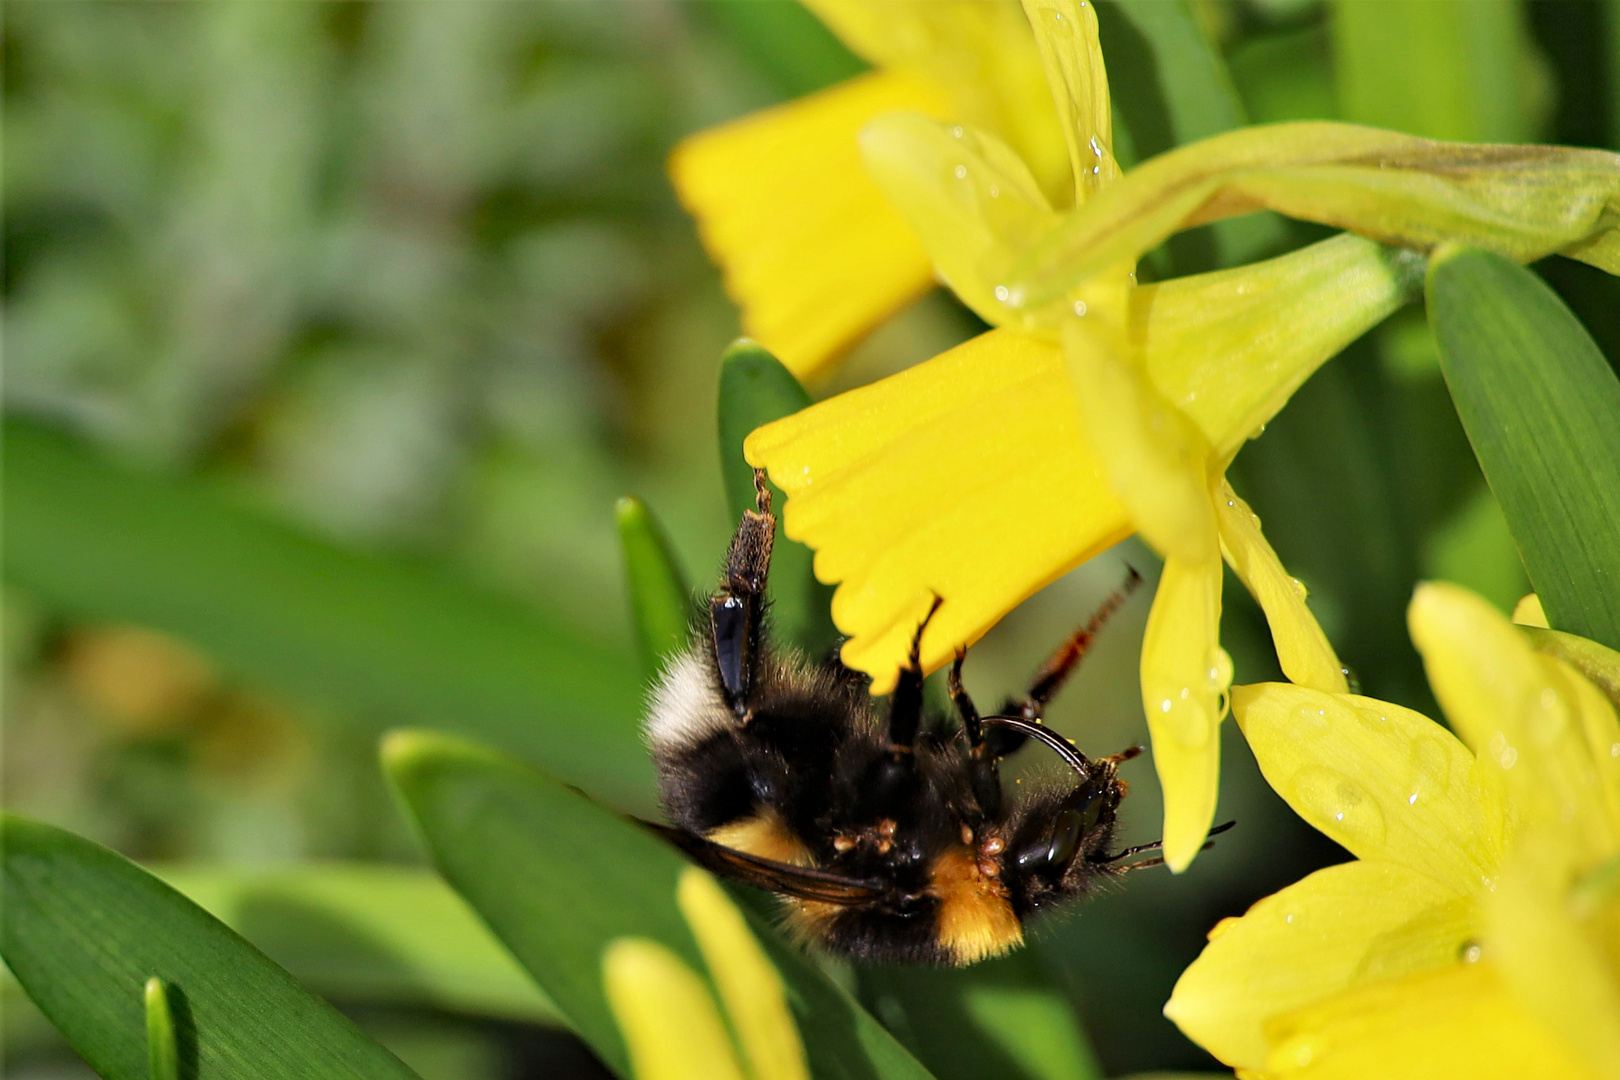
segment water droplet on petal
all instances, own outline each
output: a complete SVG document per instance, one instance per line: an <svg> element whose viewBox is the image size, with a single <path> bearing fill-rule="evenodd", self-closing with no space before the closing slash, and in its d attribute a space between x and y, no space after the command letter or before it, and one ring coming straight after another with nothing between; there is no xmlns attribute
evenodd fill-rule
<svg viewBox="0 0 1620 1080"><path fill-rule="evenodd" d="M953 170L953 175L956 179L961 180L966 179L968 171L966 166L962 164L957 164Z"/></svg>
<svg viewBox="0 0 1620 1080"><path fill-rule="evenodd" d="M1294 799L1301 804L1308 818L1332 838L1359 855L1380 847L1385 839L1386 825L1382 811L1366 790L1347 776L1333 769L1314 765L1301 768L1290 781Z"/></svg>
<svg viewBox="0 0 1620 1080"><path fill-rule="evenodd" d="M1076 300L1073 305L1073 309L1076 316L1083 317L1087 314L1087 304L1082 300Z"/></svg>
<svg viewBox="0 0 1620 1080"><path fill-rule="evenodd" d="M1004 285L999 285L994 288L994 296L1000 302L1005 303L1009 300L1010 292L1008 288Z"/></svg>
<svg viewBox="0 0 1620 1080"><path fill-rule="evenodd" d="M964 128L959 125L954 125L950 130L951 136L957 139L962 139L964 136Z"/></svg>
<svg viewBox="0 0 1620 1080"><path fill-rule="evenodd" d="M1525 709L1525 730L1535 744L1543 747L1550 746L1561 736L1567 721L1567 712L1557 691L1551 687L1545 687Z"/></svg>
<svg viewBox="0 0 1620 1080"><path fill-rule="evenodd" d="M1460 945L1457 954L1459 961L1469 964L1476 963L1482 958L1483 952L1481 944L1473 939L1467 939Z"/></svg>
<svg viewBox="0 0 1620 1080"><path fill-rule="evenodd" d="M1432 789L1436 795L1444 796L1451 788L1450 760L1443 743L1437 737L1422 737L1413 744L1411 752L1415 791Z"/></svg>
<svg viewBox="0 0 1620 1080"><path fill-rule="evenodd" d="M1065 37L1072 36L1073 30L1072 23L1064 17L1062 13L1054 9L1047 9L1046 13L1054 31Z"/></svg>
<svg viewBox="0 0 1620 1080"><path fill-rule="evenodd" d="M1298 726L1302 733L1314 737L1321 737L1329 731L1331 726L1325 715L1325 710L1304 705L1296 707L1295 718Z"/></svg>

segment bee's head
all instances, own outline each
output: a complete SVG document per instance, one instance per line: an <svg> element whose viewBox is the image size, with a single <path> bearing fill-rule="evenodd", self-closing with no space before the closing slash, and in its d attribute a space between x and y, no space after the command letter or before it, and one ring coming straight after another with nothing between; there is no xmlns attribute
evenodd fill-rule
<svg viewBox="0 0 1620 1080"><path fill-rule="evenodd" d="M1106 870L1108 853L1113 838L1117 806L1124 793L1124 785L1115 778L1113 764L1098 762L1093 772L1068 793L1034 801L1012 830L1004 858L1005 873L1014 891L1030 909L1079 896L1090 889Z"/></svg>

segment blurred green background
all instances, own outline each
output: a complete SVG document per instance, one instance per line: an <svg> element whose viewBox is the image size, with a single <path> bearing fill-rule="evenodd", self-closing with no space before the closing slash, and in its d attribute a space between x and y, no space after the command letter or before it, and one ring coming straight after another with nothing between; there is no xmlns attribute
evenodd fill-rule
<svg viewBox="0 0 1620 1080"><path fill-rule="evenodd" d="M247 876L318 860L421 861L375 766L378 733L405 722L464 732L511 748L615 805L650 814L650 770L636 736L641 685L611 508L617 495L635 493L657 511L696 582L706 581L730 531L714 430L717 363L737 320L664 177L664 158L681 135L837 80L861 67L798 6L782 2L36 3L4 4L4 799L7 808L64 826L150 864L223 866ZM1139 159L1196 136L1160 62L1176 33L1223 58L1236 96L1224 122L1339 117L1443 138L1620 146L1620 2L1111 0L1099 8L1125 155ZM1449 404L1421 310L1406 310L1316 375L1232 473L1367 693L1433 710L1403 627L1406 598L1420 577L1460 580L1506 608L1527 588L1514 549ZM1213 922L1343 853L1305 828L1265 788L1231 724L1219 814L1242 824L1180 879L1145 873L1044 931L1026 960L1063 991L1108 1073L1211 1065L1158 1011ZM327 963L342 944L310 939L308 923L236 925L432 1079L602 1075L587 1050L532 1015L489 1020L389 986L386 954ZM1060 580L1007 619L974 653L968 683L986 700L1008 691L1148 552L1130 543ZM1146 597L1127 606L1054 710L1053 722L1091 751L1110 752L1144 737L1134 669ZM816 397L900 370L974 333L973 317L938 293L876 333ZM919 1014L938 973L875 971L859 978L872 1009L932 1066L960 1002ZM1189 272L1303 243L1315 230L1259 217L1231 230L1190 233L1150 259L1144 272ZM87 1072L9 982L3 992L5 1076L71 1078ZM1613 360L1620 356L1620 291L1598 270L1555 258L1539 266ZM1276 677L1263 622L1241 589L1229 589L1225 638L1244 683ZM1157 837L1159 794L1146 761L1131 767L1127 841Z"/></svg>

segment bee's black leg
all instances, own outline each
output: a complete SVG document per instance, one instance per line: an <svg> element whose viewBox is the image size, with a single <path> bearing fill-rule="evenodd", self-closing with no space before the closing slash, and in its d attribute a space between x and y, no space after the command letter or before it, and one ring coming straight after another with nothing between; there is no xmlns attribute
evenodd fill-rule
<svg viewBox="0 0 1620 1080"><path fill-rule="evenodd" d="M983 744L984 736L980 715L962 683L961 674L967 650L959 648L956 653L954 661L948 677L948 691L960 718L970 746L976 749Z"/></svg>
<svg viewBox="0 0 1620 1080"><path fill-rule="evenodd" d="M969 767L972 787L976 802L986 818L994 820L1001 815L1002 793L997 756L985 739L985 730L976 707L967 693L961 679L961 673L966 654L965 649L958 648L948 679L948 690L963 725L963 730L970 748Z"/></svg>
<svg viewBox="0 0 1620 1080"><path fill-rule="evenodd" d="M1106 598L1086 623L1075 631L1048 659L1037 672L1025 697L1009 699L1001 712L1033 720L1041 719L1048 704L1071 674L1076 670L1097 634L1142 582L1142 577L1131 567L1126 582ZM1025 737L1013 731L998 728L988 736L998 753L1004 755L1012 752L1023 744Z"/></svg>
<svg viewBox="0 0 1620 1080"><path fill-rule="evenodd" d="M923 701L923 674L920 664L920 639L928 624L942 603L941 598L935 594L931 607L919 624L914 634L907 663L900 671L890 701L888 724L888 736L891 747L910 748L914 742L920 726Z"/></svg>
<svg viewBox="0 0 1620 1080"><path fill-rule="evenodd" d="M748 699L760 650L761 627L776 521L771 511L771 496L762 471L755 469L756 509L745 511L729 547L724 585L709 601L711 643L725 701L735 716L746 721L749 710Z"/></svg>

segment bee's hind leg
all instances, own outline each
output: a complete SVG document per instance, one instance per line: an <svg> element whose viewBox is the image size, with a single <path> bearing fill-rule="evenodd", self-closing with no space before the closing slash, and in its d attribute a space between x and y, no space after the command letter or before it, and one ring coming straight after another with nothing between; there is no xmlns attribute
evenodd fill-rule
<svg viewBox="0 0 1620 1080"><path fill-rule="evenodd" d="M1008 699L1001 712L1031 720L1041 720L1051 699L1079 666L1093 641L1109 619L1124 603L1143 581L1135 568L1130 568L1128 577L1124 584L1105 599L1088 621L1067 638L1042 665L1033 678L1025 697ZM1000 755L1010 754L1023 745L1026 737L1014 731L996 729L987 733L987 738Z"/></svg>
<svg viewBox="0 0 1620 1080"><path fill-rule="evenodd" d="M728 551L724 584L709 602L711 648L726 703L734 715L745 722L749 713L749 696L760 651L765 597L776 524L763 471L755 469L756 508L744 511Z"/></svg>

